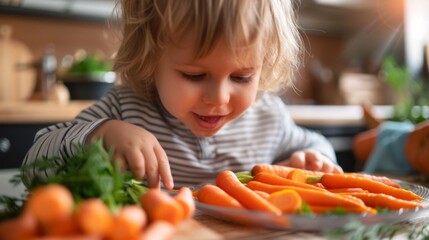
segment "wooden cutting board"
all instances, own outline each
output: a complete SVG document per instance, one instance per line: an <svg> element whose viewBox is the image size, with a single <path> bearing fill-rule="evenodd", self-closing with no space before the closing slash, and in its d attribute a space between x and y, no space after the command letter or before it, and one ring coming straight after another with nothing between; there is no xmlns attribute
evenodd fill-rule
<svg viewBox="0 0 429 240"><path fill-rule="evenodd" d="M178 226L173 237L172 236L172 240L203 240L201 239L219 240L224 239L221 235L206 227L202 224L193 219L188 219L182 223Z"/></svg>
<svg viewBox="0 0 429 240"><path fill-rule="evenodd" d="M36 70L30 67L34 60L33 54L28 47L21 42L12 39L12 30L10 26L6 25L0 25L0 102L12 102L26 100L32 93L34 89L36 81Z"/></svg>

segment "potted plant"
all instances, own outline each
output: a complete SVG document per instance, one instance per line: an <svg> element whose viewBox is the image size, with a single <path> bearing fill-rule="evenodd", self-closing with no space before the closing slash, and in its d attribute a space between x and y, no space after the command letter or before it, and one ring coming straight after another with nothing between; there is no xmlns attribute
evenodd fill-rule
<svg viewBox="0 0 429 240"><path fill-rule="evenodd" d="M389 56L383 62L382 67L384 78L386 81L392 88L396 95L397 100L394 106L393 114L389 120L394 121L409 121L415 124L429 119L429 93L429 84L421 78L412 79L406 67L400 66L393 57Z"/></svg>

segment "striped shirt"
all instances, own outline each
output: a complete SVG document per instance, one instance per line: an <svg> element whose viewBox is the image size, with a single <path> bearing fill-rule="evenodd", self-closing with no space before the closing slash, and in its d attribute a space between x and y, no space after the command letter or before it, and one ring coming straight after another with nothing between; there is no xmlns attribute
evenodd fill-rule
<svg viewBox="0 0 429 240"><path fill-rule="evenodd" d="M212 137L197 137L181 122L166 111L160 103L149 103L135 95L131 88L123 86L116 86L107 95L98 101L92 106L84 110L72 121L53 125L41 130L36 134L34 143L24 159L24 165L32 162L39 158L44 157L61 156L56 163L61 166L63 160L74 154L74 145L84 143L88 135L100 124L109 119L117 119L137 125L151 132L157 139L167 154L171 170L176 187L195 185L207 182L212 182L219 171L227 169L234 171L249 171L255 164L272 163L285 160L295 151L306 149L314 149L329 157L332 161L336 161L333 149L329 142L320 134L298 126L293 121L285 104L279 97L267 93L261 94L247 111L235 120L227 124ZM32 172L42 177L51 174L48 172Z"/></svg>

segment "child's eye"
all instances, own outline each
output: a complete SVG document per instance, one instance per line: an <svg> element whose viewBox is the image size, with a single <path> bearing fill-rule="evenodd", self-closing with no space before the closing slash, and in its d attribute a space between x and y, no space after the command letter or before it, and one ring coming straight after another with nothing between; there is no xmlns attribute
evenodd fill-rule
<svg viewBox="0 0 429 240"><path fill-rule="evenodd" d="M193 74L182 72L182 77L184 77L186 79L193 81L198 81L203 80L206 76L206 74Z"/></svg>
<svg viewBox="0 0 429 240"><path fill-rule="evenodd" d="M239 83L247 83L251 81L252 80L252 76L250 75L246 75L248 76L232 76L230 77L231 79L232 80Z"/></svg>

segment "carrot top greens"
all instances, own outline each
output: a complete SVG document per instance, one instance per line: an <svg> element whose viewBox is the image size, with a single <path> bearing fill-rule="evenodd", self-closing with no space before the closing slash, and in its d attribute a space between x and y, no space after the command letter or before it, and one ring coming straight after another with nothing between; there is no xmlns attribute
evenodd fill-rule
<svg viewBox="0 0 429 240"><path fill-rule="evenodd" d="M80 146L76 146L76 154L64 160L64 164L59 167L54 161L59 161L59 157L37 159L34 163L21 167L21 173L13 177L10 181L14 184L18 184L21 182L31 183L27 187L26 192L22 198L16 198L5 196L0 196L0 204L6 205L6 210L0 213L0 220L17 215L20 211L28 195L35 187L52 183L57 183L66 186L71 192L76 203L89 198L99 198L106 203L111 211L115 211L123 206L133 204L139 204L139 198L147 191L146 187L142 186L140 181L136 181L128 171L122 171L116 161L113 160L112 154L113 150L107 151L103 148L102 141L96 141L88 145ZM27 173L38 172L44 172L44 171L52 173L46 178L35 176L30 182Z"/></svg>
<svg viewBox="0 0 429 240"><path fill-rule="evenodd" d="M356 220L348 223L343 226L339 228L331 229L327 229L323 231L325 236L329 239L333 240L352 239L360 240L373 239L394 239L398 234L402 234L401 239L406 239L410 240L419 239L429 239L429 228L426 222L402 223L403 224L380 223L375 223L368 225L362 223Z"/></svg>

